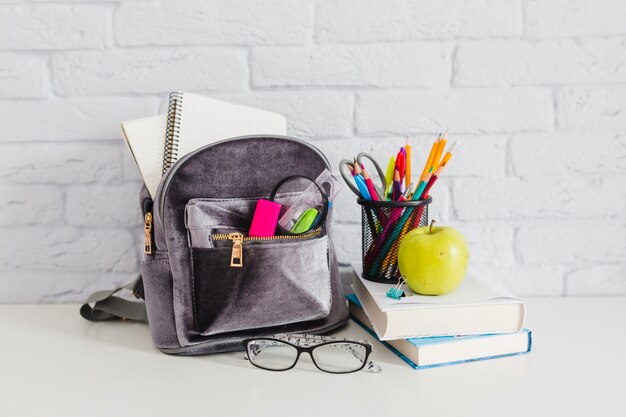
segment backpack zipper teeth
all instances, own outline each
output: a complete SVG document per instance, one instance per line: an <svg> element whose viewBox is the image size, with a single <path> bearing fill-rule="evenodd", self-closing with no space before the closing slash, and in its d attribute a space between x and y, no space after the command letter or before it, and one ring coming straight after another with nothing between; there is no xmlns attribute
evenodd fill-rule
<svg viewBox="0 0 626 417"><path fill-rule="evenodd" d="M250 241L264 241L287 240L297 240L304 239L318 235L321 231L321 228L318 228L313 231L298 235L283 235L273 236L255 237L245 236L240 232L236 232L225 234L216 234L212 236L213 241L230 240L233 242L231 253L230 267L240 268L243 267L243 242Z"/></svg>
<svg viewBox="0 0 626 417"><path fill-rule="evenodd" d="M315 236L321 232L321 228L318 228L310 232L304 234L294 235L281 235L271 236L257 237L243 236L242 241L262 241L285 240L292 240L303 239ZM230 233L225 234L216 234L212 235L212 239L220 241L225 240L233 240Z"/></svg>

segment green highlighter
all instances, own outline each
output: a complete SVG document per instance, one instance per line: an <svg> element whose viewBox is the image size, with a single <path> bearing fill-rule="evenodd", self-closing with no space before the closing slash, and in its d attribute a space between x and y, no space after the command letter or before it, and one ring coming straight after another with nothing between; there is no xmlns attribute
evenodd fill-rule
<svg viewBox="0 0 626 417"><path fill-rule="evenodd" d="M314 208L309 208L300 216L290 231L291 233L296 234L304 233L310 229L318 215L318 210Z"/></svg>

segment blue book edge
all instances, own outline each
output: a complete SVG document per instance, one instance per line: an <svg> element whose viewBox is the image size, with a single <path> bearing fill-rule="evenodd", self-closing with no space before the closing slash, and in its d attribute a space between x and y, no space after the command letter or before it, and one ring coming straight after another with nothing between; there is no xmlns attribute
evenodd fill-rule
<svg viewBox="0 0 626 417"><path fill-rule="evenodd" d="M532 332L528 329L523 329L528 335L528 348L526 351L500 355L490 356L465 360L441 363L439 364L426 365L420 366L416 364L388 343L384 341L379 340L376 334L366 325L351 315L352 320L377 340L384 345L414 369L419 370L460 364L479 361L508 357L524 355L530 352L532 347ZM345 296L348 300L350 302L362 308L361 304L355 294L349 294Z"/></svg>

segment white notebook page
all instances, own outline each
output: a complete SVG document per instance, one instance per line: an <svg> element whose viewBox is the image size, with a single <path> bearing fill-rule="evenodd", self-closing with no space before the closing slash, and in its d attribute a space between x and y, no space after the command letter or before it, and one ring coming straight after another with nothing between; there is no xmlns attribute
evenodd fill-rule
<svg viewBox="0 0 626 417"><path fill-rule="evenodd" d="M259 134L286 135L287 118L279 114L214 99L190 93L182 93L182 105L179 112L180 126L178 144L178 152L177 159L182 158L186 154L210 143L229 138L239 136Z"/></svg>

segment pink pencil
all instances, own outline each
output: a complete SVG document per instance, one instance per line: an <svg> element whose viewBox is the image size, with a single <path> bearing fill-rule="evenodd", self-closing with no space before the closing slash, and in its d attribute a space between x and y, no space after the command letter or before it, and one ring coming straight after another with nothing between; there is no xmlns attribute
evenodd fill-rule
<svg viewBox="0 0 626 417"><path fill-rule="evenodd" d="M380 199L377 192L375 187L369 175L365 169L363 167L362 172L362 174L369 192L372 200L375 201L379 201Z"/></svg>

